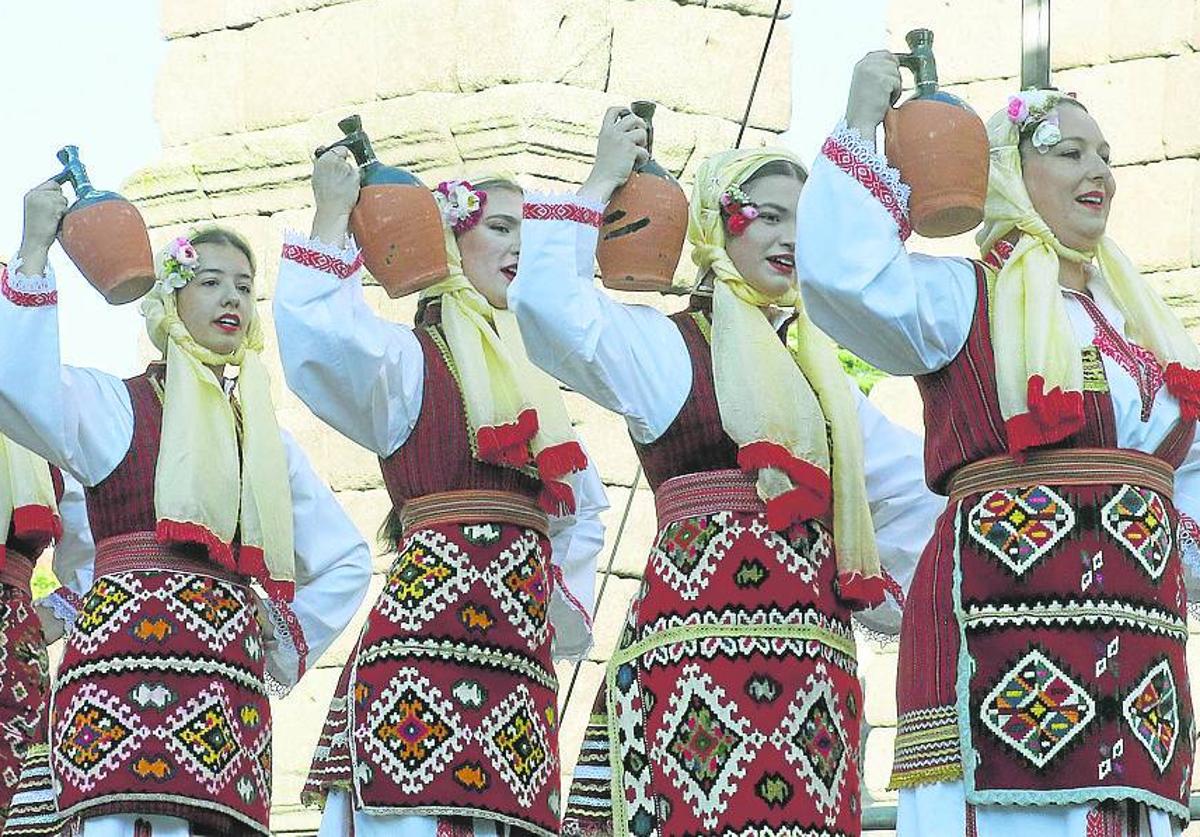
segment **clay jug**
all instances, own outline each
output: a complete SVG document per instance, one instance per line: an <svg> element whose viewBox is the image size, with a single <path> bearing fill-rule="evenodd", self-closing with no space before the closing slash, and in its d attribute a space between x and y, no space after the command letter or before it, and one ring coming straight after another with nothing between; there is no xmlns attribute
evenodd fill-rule
<svg viewBox="0 0 1200 837"><path fill-rule="evenodd" d="M333 147L344 146L350 150L360 168L360 196L350 216L350 229L362 251L365 267L393 299L433 285L448 274L440 211L431 192L420 179L405 170L384 165L378 161L357 114L337 122L345 137L332 145L316 149L318 157Z"/></svg>
<svg viewBox="0 0 1200 837"><path fill-rule="evenodd" d="M627 182L614 193L605 210L597 252L602 281L607 289L669 292L680 257L688 223L688 202L685 194L674 177L651 158L634 170ZM638 101L631 104L631 110L645 121L648 127L647 150L652 152L654 102Z"/></svg>
<svg viewBox="0 0 1200 837"><path fill-rule="evenodd" d="M94 189L80 159L77 146L67 145L56 156L64 165L63 170L51 179L60 184L71 183L77 200L66 211L59 228L58 239L64 250L86 280L96 288L110 304L119 305L138 299L150 290L155 281L154 259L146 226L138 208L117 193Z"/></svg>
<svg viewBox="0 0 1200 837"><path fill-rule="evenodd" d="M987 189L989 150L986 130L982 121L964 101L939 89L935 61L932 49L933 33L927 29L916 29L906 34L911 53L896 55L897 59L914 73L916 90L912 97L898 108L890 109L884 118L885 152L888 161L899 169L902 180L911 187L910 221L917 234L928 237L946 237L966 232L981 222Z"/></svg>

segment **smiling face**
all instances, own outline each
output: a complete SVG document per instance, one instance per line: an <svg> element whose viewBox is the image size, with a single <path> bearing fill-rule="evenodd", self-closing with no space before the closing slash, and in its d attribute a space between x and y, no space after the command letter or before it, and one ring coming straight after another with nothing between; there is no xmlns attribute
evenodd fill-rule
<svg viewBox="0 0 1200 837"><path fill-rule="evenodd" d="M480 221L470 229L458 236L457 240L462 258L463 272L471 283L495 309L507 309L507 290L516 275L520 246L520 223L523 207L523 194L516 188L502 185L487 189L487 198Z"/></svg>
<svg viewBox="0 0 1200 837"><path fill-rule="evenodd" d="M759 213L740 236L729 235L727 225L725 249L737 270L750 286L768 298L777 298L795 287L795 212L802 186L799 176L785 173L771 173L752 178L741 187L751 202L757 206Z"/></svg>
<svg viewBox="0 0 1200 837"><path fill-rule="evenodd" d="M1079 105L1061 104L1055 109L1059 116L1062 140L1041 154L1026 138L1021 142L1021 155L1023 180L1034 208L1063 245L1073 249L1087 251L1094 249L1104 234L1116 186L1109 162L1109 146L1095 120Z"/></svg>
<svg viewBox="0 0 1200 837"><path fill-rule="evenodd" d="M193 279L176 291L178 315L194 339L204 348L221 355L231 354L242 345L254 314L254 281L250 261L240 249L227 243L202 243L195 246L199 262Z"/></svg>

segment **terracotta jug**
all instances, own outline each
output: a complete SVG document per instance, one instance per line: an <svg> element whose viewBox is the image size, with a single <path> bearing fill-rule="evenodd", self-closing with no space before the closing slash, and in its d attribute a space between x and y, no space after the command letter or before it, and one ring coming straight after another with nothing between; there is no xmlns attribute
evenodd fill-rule
<svg viewBox="0 0 1200 837"><path fill-rule="evenodd" d="M316 149L318 157L330 149L343 146L350 150L360 168L360 196L350 216L350 229L362 250L365 267L393 299L428 287L446 276L448 271L440 212L431 191L414 175L402 169L383 165L376 157L358 115L352 115L337 122L345 137L332 145Z"/></svg>
<svg viewBox="0 0 1200 837"><path fill-rule="evenodd" d="M60 185L70 182L76 196L75 202L68 208L59 228L58 239L64 250L86 280L96 288L110 304L119 305L138 299L150 290L155 280L154 259L146 226L138 208L117 193L94 189L75 145L67 145L56 156L64 165L63 171L51 178Z"/></svg>
<svg viewBox="0 0 1200 837"><path fill-rule="evenodd" d="M680 257L688 223L688 200L675 178L651 158L636 168L626 183L615 192L605 210L597 252L603 285L614 290L647 290L669 292ZM645 121L648 127L647 150L652 152L654 102L638 101L631 104L631 110Z"/></svg>
<svg viewBox="0 0 1200 837"><path fill-rule="evenodd" d="M915 94L901 106L889 110L884 120L886 158L900 170L902 180L911 187L910 221L917 234L928 237L946 237L966 232L981 222L987 189L989 148L984 123L963 100L939 89L935 61L932 49L933 33L926 28L909 31L906 39L912 52L895 55L902 65L913 71L916 84Z"/></svg>

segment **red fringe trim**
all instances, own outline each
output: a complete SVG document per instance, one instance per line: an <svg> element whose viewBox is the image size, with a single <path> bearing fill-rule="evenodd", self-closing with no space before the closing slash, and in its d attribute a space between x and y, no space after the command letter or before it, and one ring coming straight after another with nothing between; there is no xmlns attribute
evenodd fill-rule
<svg viewBox="0 0 1200 837"><path fill-rule="evenodd" d="M1164 373L1165 381L1169 392L1178 400L1183 420L1192 421L1200 418L1200 370L1189 369L1177 362L1172 362L1167 365Z"/></svg>
<svg viewBox="0 0 1200 837"><path fill-rule="evenodd" d="M765 501L768 524L772 529L783 530L793 523L820 517L829 510L832 496L832 487L829 474L815 465L797 457L780 444L768 441L756 441L740 448L738 454L738 466L746 472L768 467L777 468L785 472L794 484L793 488Z"/></svg>
<svg viewBox="0 0 1200 837"><path fill-rule="evenodd" d="M887 585L883 576L873 576L867 577L858 572L839 572L836 586L839 599L853 610L865 610L879 605L884 602Z"/></svg>
<svg viewBox="0 0 1200 837"><path fill-rule="evenodd" d="M543 479L542 489L538 497L538 506L549 515L561 516L575 513L576 507L573 489L568 483L559 481Z"/></svg>
<svg viewBox="0 0 1200 837"><path fill-rule="evenodd" d="M556 480L569 473L581 471L587 467L588 460L580 444L576 441L569 441L545 448L536 455L535 461L540 477L544 480Z"/></svg>
<svg viewBox="0 0 1200 837"><path fill-rule="evenodd" d="M231 545L219 539L209 530L200 524L168 520L158 520L156 527L156 538L161 544L184 543L194 543L206 547L210 558L233 573L241 571L235 561Z"/></svg>
<svg viewBox="0 0 1200 837"><path fill-rule="evenodd" d="M525 465L530 459L528 444L538 430L538 420L536 410L530 408L521 412L516 421L508 424L493 426L485 426L478 428L476 436L480 460L516 468Z"/></svg>
<svg viewBox="0 0 1200 837"><path fill-rule="evenodd" d="M1019 459L1024 450L1060 441L1078 431L1083 425L1083 392L1065 391L1058 387L1046 393L1044 378L1037 374L1029 379L1027 389L1028 412L1015 415L1006 421L1006 432L1010 454Z"/></svg>
<svg viewBox="0 0 1200 837"><path fill-rule="evenodd" d="M29 539L45 538L56 540L61 540L63 533L61 519L48 506L36 505L29 505L14 508L12 515L12 524L15 534L19 537Z"/></svg>

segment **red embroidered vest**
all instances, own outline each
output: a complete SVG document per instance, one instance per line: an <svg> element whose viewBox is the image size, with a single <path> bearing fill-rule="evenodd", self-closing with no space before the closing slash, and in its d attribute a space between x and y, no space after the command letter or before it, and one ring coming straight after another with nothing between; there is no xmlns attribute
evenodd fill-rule
<svg viewBox="0 0 1200 837"><path fill-rule="evenodd" d="M126 455L109 476L95 486L85 489L90 526L96 543L115 536L137 532L154 532L157 520L154 502L154 481L162 429L162 405L155 387L162 385L166 366L155 362L143 374L125 381L133 409L134 425L132 441Z"/></svg>
<svg viewBox="0 0 1200 837"><path fill-rule="evenodd" d="M964 348L946 367L915 379L924 403L926 479L929 487L945 495L949 478L963 465L1007 452L1004 425L995 384L995 363L990 330L986 278L983 265L976 263L977 301L973 322ZM1084 425L1079 432L1056 444L1053 448L1116 448L1118 443L1111 397L1105 392L1084 391ZM1172 432L1156 454L1174 467L1179 467L1191 443L1192 429L1182 425L1176 432Z"/></svg>
<svg viewBox="0 0 1200 837"><path fill-rule="evenodd" d="M424 353L425 374L421 412L413 431L403 445L390 455L380 459L382 475L394 508L399 511L408 499L452 490L479 489L501 491L524 495L536 501L541 483L534 477L519 471L482 462L472 455L464 405L460 388L449 363L449 357L440 326L440 302L421 304L418 312L415 332Z"/></svg>
<svg viewBox="0 0 1200 837"><path fill-rule="evenodd" d="M692 368L692 388L680 411L666 431L657 439L647 444L633 443L649 485L655 490L666 480L679 475L726 469L737 469L737 445L724 431L721 421L713 376L710 344L696 318L704 316L707 325L709 307L707 298L693 298L688 309L670 316L679 329L689 354Z"/></svg>

